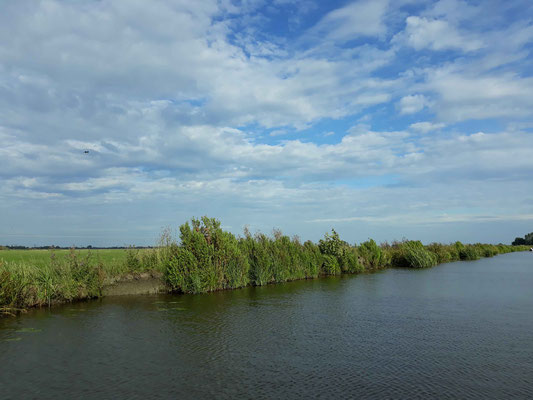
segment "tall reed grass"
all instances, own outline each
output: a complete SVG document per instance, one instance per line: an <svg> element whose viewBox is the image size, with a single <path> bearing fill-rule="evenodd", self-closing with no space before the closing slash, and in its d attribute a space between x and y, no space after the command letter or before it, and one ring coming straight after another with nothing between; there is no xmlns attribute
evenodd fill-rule
<svg viewBox="0 0 533 400"><path fill-rule="evenodd" d="M25 308L35 306L50 305L54 303L94 297L98 297L101 293L104 278L103 267L101 263L92 263L90 254L84 257L80 257L72 250L66 259L58 259L52 252L49 264L36 267L32 265L19 262L0 262L0 306L11 309Z"/></svg>
<svg viewBox="0 0 533 400"><path fill-rule="evenodd" d="M114 250L114 252L127 252L118 258L121 262L116 262L117 258L107 255L102 260L97 253L72 250L65 252L49 251L46 262L40 250L39 256L34 260L31 256L31 250L26 250L30 261L21 260L19 253L15 254L15 261L9 261L9 250L4 250L0 262L0 315L11 314L17 311L31 307L42 306L48 306L53 304L100 297L102 293L103 286L127 274L136 274L147 271L157 271L162 265L163 258L158 255L159 249L145 249L141 251L134 248L126 250Z"/></svg>
<svg viewBox="0 0 533 400"><path fill-rule="evenodd" d="M259 286L267 284L300 279L314 278L323 275L333 275L374 271L389 267L420 268L428 268L441 263L462 260L473 260L513 251L525 251L527 247L483 244L465 245L460 242L448 245L435 243L425 246L419 241L406 241L380 245L371 239L358 245L351 245L341 239L334 229L316 244L310 241L301 244L298 238L289 238L276 229L271 237L260 233L252 236L246 229L244 237L238 238L232 234L221 229L219 220L202 217L181 226L179 240L172 240L166 253L168 257L164 262L164 279L172 290L185 293L198 293L254 285Z"/></svg>

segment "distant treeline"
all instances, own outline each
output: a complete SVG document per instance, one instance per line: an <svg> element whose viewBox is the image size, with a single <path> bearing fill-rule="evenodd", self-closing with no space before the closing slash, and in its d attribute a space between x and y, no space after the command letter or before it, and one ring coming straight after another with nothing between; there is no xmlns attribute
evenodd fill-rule
<svg viewBox="0 0 533 400"><path fill-rule="evenodd" d="M524 238L517 237L512 243L512 245L525 245L532 246L533 244L533 232L526 234Z"/></svg>
<svg viewBox="0 0 533 400"><path fill-rule="evenodd" d="M407 240L379 245L372 239L354 246L340 238L334 229L317 243L310 241L301 242L297 237L290 238L277 229L271 236L260 233L253 235L246 229L242 238L221 229L220 221L212 218L204 217L180 225L179 241L167 231L163 233L158 246L145 249L127 248L119 267L101 255L91 258L91 252L81 253L73 249L65 256L60 257L51 250L50 263L44 267L26 263L0 262L0 313L12 313L16 309L101 296L103 286L119 275L153 272L152 276L161 276L170 291L181 293L202 293L218 290L233 289L252 285L256 286L301 279L315 278L321 276L370 272L390 267L409 268L427 268L443 263L461 260L472 260L504 253L528 250L527 246L452 243L423 245L420 241Z"/></svg>
<svg viewBox="0 0 533 400"><path fill-rule="evenodd" d="M33 246L11 245L0 245L0 250L68 250L72 249L79 250L102 250L123 249L127 249L132 246L120 246L102 247L89 245L84 247L82 246L58 246L54 245L38 246ZM136 246L136 248L141 249L146 249L153 248L153 246Z"/></svg>

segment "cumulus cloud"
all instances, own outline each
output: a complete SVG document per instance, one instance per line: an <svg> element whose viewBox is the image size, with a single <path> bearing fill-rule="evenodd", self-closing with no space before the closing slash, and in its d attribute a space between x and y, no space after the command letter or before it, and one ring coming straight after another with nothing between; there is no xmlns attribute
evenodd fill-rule
<svg viewBox="0 0 533 400"><path fill-rule="evenodd" d="M501 73L497 74L491 73L480 74L471 68L457 67L450 67L438 68L428 71L426 87L437 95L435 109L441 118L450 121L461 121L469 119L477 119L507 117L527 117L533 104L533 78L519 76L514 73Z"/></svg>
<svg viewBox="0 0 533 400"><path fill-rule="evenodd" d="M334 10L328 3L320 16L303 10L298 18L308 18L291 40L275 30L267 31L269 15L258 2L158 2L148 7L141 1L122 2L104 1L86 3L51 0L44 2L5 2L0 5L0 35L11 38L0 44L0 241L33 233L45 237L86 238L101 235L104 244L117 244L116 236L150 245L162 226L182 221L193 215L211 214L237 230L245 223L264 231L276 226L316 239L334 223L352 223L346 230L353 240L366 239L376 229L382 239L391 239L402 227L465 221L515 221L532 213L533 196L526 173L533 167L528 149L533 147L530 132L533 85L527 66L530 61L527 48L533 36L530 22L521 19L508 26L484 27L484 39L464 22L485 11L462 2L443 1L420 7L420 13L406 17L405 2L357 1ZM475 121L485 119L516 128L485 134ZM385 220L397 225L397 231L387 231ZM454 124L466 121L475 127L466 129ZM276 7L300 6L278 1ZM454 4L466 13L454 12ZM509 199L522 199L510 206Z"/></svg>
<svg viewBox="0 0 533 400"><path fill-rule="evenodd" d="M411 114L416 113L424 109L429 104L429 100L425 96L420 94L410 95L402 97L397 105L399 110L401 114Z"/></svg>
<svg viewBox="0 0 533 400"><path fill-rule="evenodd" d="M481 40L467 37L463 34L459 33L457 29L451 25L446 21L436 19L432 20L415 16L409 16L406 20L406 26L405 35L407 44L413 47L417 50L428 48L432 50L439 51L450 49L456 49L468 52L477 50L485 46Z"/></svg>
<svg viewBox="0 0 533 400"><path fill-rule="evenodd" d="M359 0L351 3L341 8L332 11L323 17L317 25L313 29L317 35L324 35L327 39L343 41L354 39L360 36L383 36L386 32L386 27L384 18L388 8L388 0Z"/></svg>
<svg viewBox="0 0 533 400"><path fill-rule="evenodd" d="M422 122L419 122L411 124L410 127L412 130L426 134L426 133L434 131L437 131L447 126L443 123L434 123L426 121Z"/></svg>

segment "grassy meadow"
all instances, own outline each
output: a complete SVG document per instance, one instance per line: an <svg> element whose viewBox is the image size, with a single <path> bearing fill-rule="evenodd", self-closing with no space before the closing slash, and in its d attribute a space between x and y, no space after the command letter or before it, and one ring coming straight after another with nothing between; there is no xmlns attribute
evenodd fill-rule
<svg viewBox="0 0 533 400"><path fill-rule="evenodd" d="M174 238L167 232L163 233L158 247L149 249L41 250L0 250L0 314L12 314L25 308L97 297L101 297L103 287L125 276L149 273L153 276L161 276L170 291L181 293L203 293L218 290L232 289L252 285L257 286L300 279L309 279L327 275L352 274L374 271L390 267L409 268L428 268L441 263L463 260L474 260L508 252L529 250L527 246L452 243L423 245L420 241L407 241L379 244L371 239L359 244L352 245L345 241L333 230L317 243L307 241L303 243L296 237L290 238L276 229L271 236L259 233L252 235L246 230L243 237L237 237L231 233L223 231L218 220L204 217L181 225L179 238Z"/></svg>
<svg viewBox="0 0 533 400"><path fill-rule="evenodd" d="M137 275L148 272L160 275L162 271L157 270L163 264L157 260L158 249L139 249L131 248L129 249L65 250L61 249L47 250L0 250L0 314L11 314L16 311L30 307L48 305L64 302L100 297L104 286L128 275Z"/></svg>
<svg viewBox="0 0 533 400"><path fill-rule="evenodd" d="M52 257L56 257L60 259L65 260L71 257L71 250L65 249L55 249L51 250L41 249L31 249L27 250L11 249L0 250L0 262L20 264L31 264L40 267L47 266L50 262ZM76 256L81 258L89 256L90 262L95 263L101 262L109 268L112 269L120 270L126 259L126 252L122 249L81 249L75 251Z"/></svg>

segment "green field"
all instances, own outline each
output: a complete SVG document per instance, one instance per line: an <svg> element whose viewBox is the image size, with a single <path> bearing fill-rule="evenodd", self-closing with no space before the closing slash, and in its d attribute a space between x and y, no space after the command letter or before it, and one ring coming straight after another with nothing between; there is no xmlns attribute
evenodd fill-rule
<svg viewBox="0 0 533 400"><path fill-rule="evenodd" d="M72 250L65 249L43 250L36 250L32 249L24 250L9 250L0 250L0 260L6 262L27 263L37 265L44 265L49 263L53 254L62 258L68 257ZM80 250L73 250L80 256L87 256L89 253L95 260L99 259L107 263L120 263L125 261L126 257L126 249L98 249L92 250L82 249Z"/></svg>
<svg viewBox="0 0 533 400"><path fill-rule="evenodd" d="M149 272L155 275L160 275L162 264L158 257L159 249L136 249L131 249L51 250L0 250L0 314L13 314L14 311L31 307L91 298L100 297L105 286L124 276L134 276Z"/></svg>
<svg viewBox="0 0 533 400"><path fill-rule="evenodd" d="M34 249L14 250L10 249L4 250L0 250L0 267L21 268L30 268L45 269L62 265L85 263L93 267L99 266L104 273L107 280L113 279L131 273L140 273L152 270L154 266L145 260L157 250L153 249L141 249L131 248L129 249L59 249L48 250Z"/></svg>
<svg viewBox="0 0 533 400"><path fill-rule="evenodd" d="M95 265L101 263L106 271L110 276L119 275L127 270L126 262L127 256L127 250L123 249L105 249L85 250L87 249L75 250L58 249L50 250L38 250L30 249L28 250L0 250L0 263L23 265L38 267L48 267L51 263L54 256L60 263L67 262L74 255L80 259L88 259L90 264Z"/></svg>

